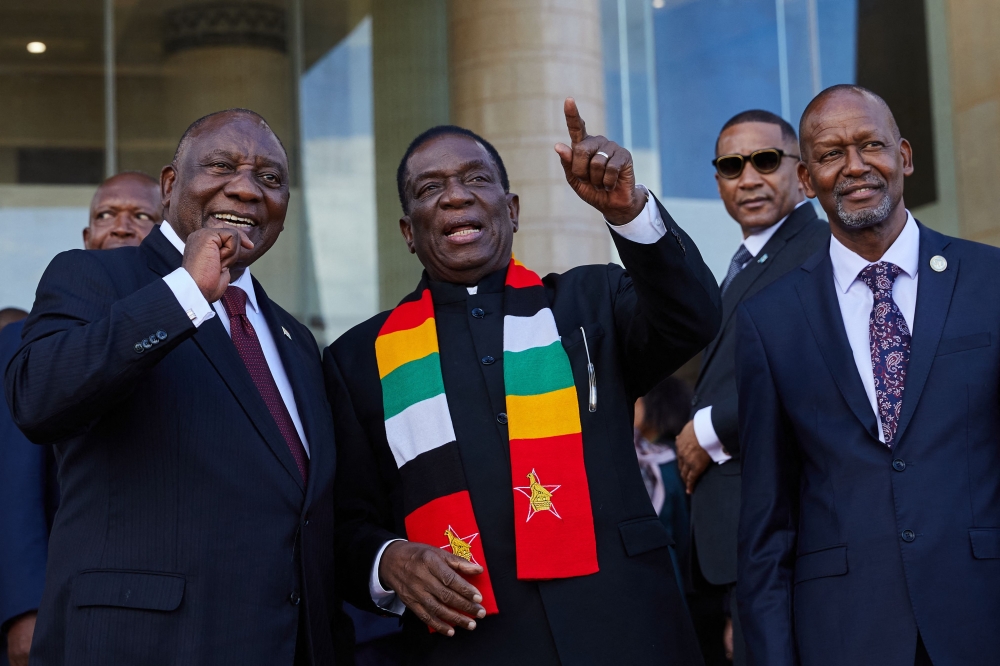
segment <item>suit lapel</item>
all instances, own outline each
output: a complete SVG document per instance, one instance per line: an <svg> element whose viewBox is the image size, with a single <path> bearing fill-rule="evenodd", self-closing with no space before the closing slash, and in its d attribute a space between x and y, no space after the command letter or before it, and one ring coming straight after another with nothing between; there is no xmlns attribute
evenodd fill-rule
<svg viewBox="0 0 1000 666"><path fill-rule="evenodd" d="M866 430L874 439L878 440L877 421L857 369L852 350L846 332L834 282L833 269L828 246L806 261L800 269L808 273L807 277L796 285L803 310L825 362L847 404Z"/></svg>
<svg viewBox="0 0 1000 666"><path fill-rule="evenodd" d="M199 327L193 339L226 384L260 434L301 490L305 490L302 480L288 446L263 401L232 341L218 317L213 317ZM150 233L140 246L149 267L153 272L162 277L181 267L182 256L157 226ZM264 313L269 323L273 321L273 314ZM267 302L266 295L257 302ZM284 360L286 366L293 365Z"/></svg>
<svg viewBox="0 0 1000 666"><path fill-rule="evenodd" d="M941 337L959 270L959 258L956 253L944 254L950 242L949 238L920 225L920 243L917 296L911 340L911 350L903 394L902 409L894 439L897 443L902 441L902 437L914 413L927 380ZM929 268L930 257L941 254L947 261L947 269L939 273Z"/></svg>
<svg viewBox="0 0 1000 666"><path fill-rule="evenodd" d="M721 333L726 327L746 293L756 282L774 263L774 259L793 237L804 229L806 224L817 217L813 206L807 203L792 212L789 217L746 268L742 270L732 282L723 296L723 310L720 332L705 350L702 368L707 367L717 348L722 337Z"/></svg>
<svg viewBox="0 0 1000 666"><path fill-rule="evenodd" d="M334 457L328 447L333 443L333 434L324 425L325 421L317 411L316 399L325 399L320 383L318 397L316 382L309 382L308 371L309 363L319 366L318 348L314 357L308 358L300 346L286 332L285 324L291 322L281 322L282 315L273 305L259 283L254 279L254 286L259 304L277 348L286 374L292 387L297 409L309 446L309 472L310 482L307 491L307 506L312 498L312 487L323 487L319 480L325 478L328 464L334 462Z"/></svg>

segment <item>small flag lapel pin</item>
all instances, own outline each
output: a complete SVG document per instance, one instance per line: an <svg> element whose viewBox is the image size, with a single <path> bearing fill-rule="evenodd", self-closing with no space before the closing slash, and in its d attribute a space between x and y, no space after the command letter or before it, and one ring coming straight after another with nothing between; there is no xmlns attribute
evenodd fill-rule
<svg viewBox="0 0 1000 666"><path fill-rule="evenodd" d="M281 329L285 336L290 340L292 339L290 334L287 329L283 326L282 325Z"/></svg>

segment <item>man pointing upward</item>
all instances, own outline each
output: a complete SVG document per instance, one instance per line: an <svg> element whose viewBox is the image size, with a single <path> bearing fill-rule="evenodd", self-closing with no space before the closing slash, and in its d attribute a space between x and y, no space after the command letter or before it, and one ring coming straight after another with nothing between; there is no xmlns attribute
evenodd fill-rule
<svg viewBox="0 0 1000 666"><path fill-rule="evenodd" d="M571 143L555 146L567 179L578 196L604 214L625 266L584 266L542 278L510 256L519 221L519 197L511 191L502 158L484 138L457 126L434 127L414 139L398 169L402 236L426 269L418 286L397 307L355 327L326 350L324 361L336 423L342 470L351 470L338 490L337 551L345 596L357 606L402 614L409 647L418 662L508 664L529 658L534 664L636 662L690 664L702 661L671 565L668 535L650 505L633 453L631 408L635 400L709 342L720 324L718 287L694 244L635 179L630 152L603 137L589 135L572 98L564 107Z"/></svg>

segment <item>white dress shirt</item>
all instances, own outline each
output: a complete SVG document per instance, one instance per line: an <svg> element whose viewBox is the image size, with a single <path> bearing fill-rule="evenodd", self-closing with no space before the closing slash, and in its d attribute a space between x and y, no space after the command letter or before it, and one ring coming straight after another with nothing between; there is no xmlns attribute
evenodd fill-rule
<svg viewBox="0 0 1000 666"><path fill-rule="evenodd" d="M847 248L834 237L831 241L830 252L838 300L848 340L852 350L856 366L879 425L878 432L880 441L884 442L884 438L875 389L870 347L870 316L874 302L874 296L866 283L858 278L859 273L872 263ZM892 297L904 318L912 335L916 303L919 260L919 229L912 215L907 210L907 220L902 231L880 260L894 264L902 270L894 282Z"/></svg>
<svg viewBox="0 0 1000 666"><path fill-rule="evenodd" d="M647 198L645 207L635 219L626 224L617 226L606 223L614 232L631 241L642 244L653 244L666 234L666 228L654 199L650 196L647 188L640 184L639 188L646 192ZM382 609L398 615L404 611L405 606L393 591L387 590L381 585L378 574L380 560L387 546L395 540L390 540L383 545L377 554L370 574L369 589L373 602ZM466 288L470 294L476 294L478 289L478 285Z"/></svg>
<svg viewBox="0 0 1000 666"><path fill-rule="evenodd" d="M310 449L297 408L293 391L269 326L259 308L249 268L230 285L242 289L247 295L247 306L246 314L258 337L264 356L278 389L308 456ZM163 278L196 327L218 315L227 333L231 336L230 320L220 300L209 305L191 275L183 268L179 268ZM162 234L183 255L184 243L165 220L160 226Z"/></svg>
<svg viewBox="0 0 1000 666"><path fill-rule="evenodd" d="M731 459L730 455L726 452L714 428L711 418L712 406L710 405L696 411L693 421L695 436L699 444L716 464L721 464ZM784 223L788 219L787 215L773 225L750 235L742 241L742 246L746 248L752 257L756 257L767 243ZM803 200L796 205L793 211L804 205L809 204L809 200Z"/></svg>

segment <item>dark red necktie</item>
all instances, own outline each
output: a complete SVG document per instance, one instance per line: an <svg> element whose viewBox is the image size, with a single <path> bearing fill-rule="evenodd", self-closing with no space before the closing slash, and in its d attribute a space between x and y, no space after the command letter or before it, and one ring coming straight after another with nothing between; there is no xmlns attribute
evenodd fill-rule
<svg viewBox="0 0 1000 666"><path fill-rule="evenodd" d="M308 479L308 460L305 449L267 363L256 332L246 314L246 293L238 287L229 286L221 300L230 320L231 338L253 381L284 438L295 461L304 482Z"/></svg>

